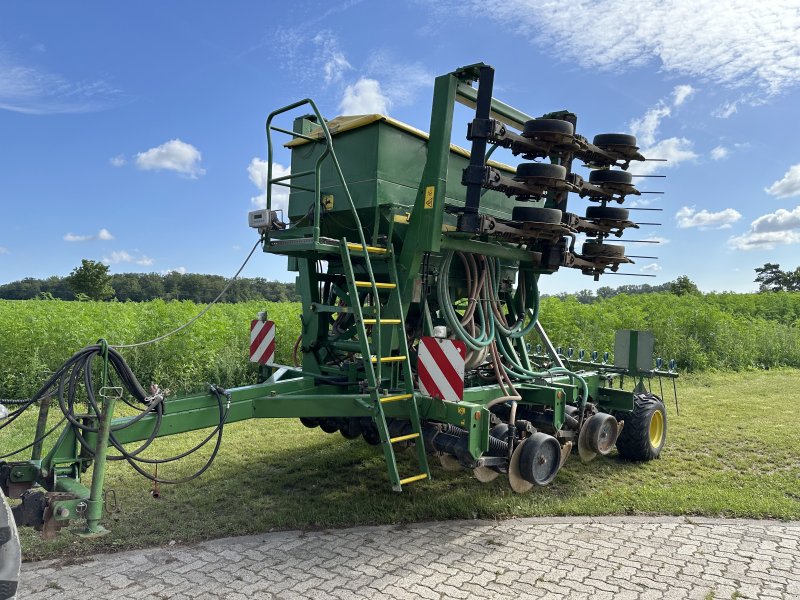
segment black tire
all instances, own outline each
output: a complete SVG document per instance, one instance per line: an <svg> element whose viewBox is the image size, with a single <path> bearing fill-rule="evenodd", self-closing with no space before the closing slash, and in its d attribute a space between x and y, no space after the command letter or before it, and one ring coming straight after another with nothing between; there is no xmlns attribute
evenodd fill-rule
<svg viewBox="0 0 800 600"><path fill-rule="evenodd" d="M616 442L616 446L621 456L632 461L648 461L659 457L666 442L667 428L667 418L665 406L659 398L652 394L636 394L635 399L634 411L625 413L617 413L617 417L624 420L624 427ZM654 440L654 431L660 431L660 437L656 444ZM660 429L658 423L659 419L661 424Z"/></svg>
<svg viewBox="0 0 800 600"><path fill-rule="evenodd" d="M530 162L518 164L514 179L541 178L563 180L566 178L567 172L565 166L549 163Z"/></svg>
<svg viewBox="0 0 800 600"><path fill-rule="evenodd" d="M17 591L21 559L20 545L16 527L10 508L6 502L4 494L0 491L0 600L7 600L14 597Z"/></svg>
<svg viewBox="0 0 800 600"><path fill-rule="evenodd" d="M560 119L555 119L537 118L526 122L524 126L523 133L523 137L535 137L540 134L551 134L574 135L574 127L571 122Z"/></svg>
<svg viewBox="0 0 800 600"><path fill-rule="evenodd" d="M608 134L599 134L594 137L593 142L594 145L599 147L614 146L631 146L635 147L637 142L636 137L632 135L626 134L606 133Z"/></svg>
<svg viewBox="0 0 800 600"><path fill-rule="evenodd" d="M361 417L361 423L362 437L364 441L371 445L379 445L381 442L379 433L375 423L371 417Z"/></svg>
<svg viewBox="0 0 800 600"><path fill-rule="evenodd" d="M626 171L605 169L599 169L591 171L589 178L589 182L592 184L612 183L619 184L632 184L632 175Z"/></svg>
<svg viewBox="0 0 800 600"><path fill-rule="evenodd" d="M522 448L519 459L519 468L521 476L528 482L541 486L549 484L555 477L560 467L561 459L561 447L556 438L541 432L536 432L527 440Z"/></svg>
<svg viewBox="0 0 800 600"><path fill-rule="evenodd" d="M621 221L627 221L629 217L629 210L624 208L597 206L587 207L586 214L586 219Z"/></svg>
<svg viewBox="0 0 800 600"><path fill-rule="evenodd" d="M339 424L335 418L324 418L319 420L319 426L324 432L332 434L336 432L339 428Z"/></svg>
<svg viewBox="0 0 800 600"><path fill-rule="evenodd" d="M562 218L562 211L557 209L552 209L535 207L517 206L512 209L512 221L530 222L554 224L560 223Z"/></svg>
<svg viewBox="0 0 800 600"><path fill-rule="evenodd" d="M593 242L587 242L583 244L582 253L584 256L595 257L600 257L615 258L624 257L625 247L621 245L609 244L604 244Z"/></svg>
<svg viewBox="0 0 800 600"><path fill-rule="evenodd" d="M315 428L319 425L319 421L315 418L301 417L300 420L303 425L308 428Z"/></svg>
<svg viewBox="0 0 800 600"><path fill-rule="evenodd" d="M359 422L359 418L346 418L346 424L340 427L340 434L345 438L349 440L355 439L360 436L362 432L361 427Z"/></svg>

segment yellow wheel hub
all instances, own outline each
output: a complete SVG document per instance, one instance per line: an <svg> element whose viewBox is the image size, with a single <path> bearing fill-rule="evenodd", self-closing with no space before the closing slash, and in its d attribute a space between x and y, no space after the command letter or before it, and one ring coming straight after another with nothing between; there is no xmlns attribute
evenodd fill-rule
<svg viewBox="0 0 800 600"><path fill-rule="evenodd" d="M656 410L652 415L649 428L649 435L650 443L653 448L658 448L662 443L664 435L664 418L661 411Z"/></svg>

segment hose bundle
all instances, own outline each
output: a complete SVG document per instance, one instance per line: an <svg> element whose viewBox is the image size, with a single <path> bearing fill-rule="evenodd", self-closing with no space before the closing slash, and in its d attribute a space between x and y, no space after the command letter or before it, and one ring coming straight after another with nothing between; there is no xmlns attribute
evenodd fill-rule
<svg viewBox="0 0 800 600"><path fill-rule="evenodd" d="M526 352L518 352L516 345L533 331L538 319L540 304L537 277L520 270L516 292L509 302L509 315L500 296L501 278L501 266L498 258L453 251L449 251L443 255L437 285L437 299L447 325L457 338L464 341L471 351L467 361L467 369L483 363L490 354L495 379L504 394L489 405L522 399L514 388L513 380L526 380L550 378L556 375L565 375L581 386L581 407L585 405L588 398L588 388L585 381L577 374L567 369L560 367L539 371L534 370ZM460 259L465 275L467 305L462 316L456 312L450 291L450 279L452 263L455 255ZM514 322L509 324L510 315L516 315Z"/></svg>
<svg viewBox="0 0 800 600"><path fill-rule="evenodd" d="M110 427L109 443L118 451L119 455L108 455L108 460L126 460L138 473L151 480L160 483L182 483L197 478L210 467L216 457L221 444L223 428L228 416L231 400L230 396L224 389L213 385L209 388L216 398L219 410L219 423L205 439L192 448L172 457L156 459L144 458L140 456L158 436L163 421L165 394L155 385L148 395L120 353L112 347L100 343L81 349L62 365L30 399L25 401L0 424L0 431L11 424L26 410L41 400L54 396L57 400L63 416L58 423L25 447L0 457L3 459L28 449L41 442L67 421L74 431L78 442L89 455L93 457L95 448L86 439L86 434L98 434L100 428L91 424L100 420L101 410L95 389L93 365L95 359L99 356L108 360L107 387L117 386L129 394L133 402L121 396L123 402L139 411L138 415ZM179 479L160 479L147 472L140 464L161 464L175 461L190 455L204 446L215 436L216 441L211 455L205 465L192 475ZM126 450L114 434L139 422L146 417L154 415L153 429L139 447L133 450ZM88 415L75 413L81 391L83 391Z"/></svg>

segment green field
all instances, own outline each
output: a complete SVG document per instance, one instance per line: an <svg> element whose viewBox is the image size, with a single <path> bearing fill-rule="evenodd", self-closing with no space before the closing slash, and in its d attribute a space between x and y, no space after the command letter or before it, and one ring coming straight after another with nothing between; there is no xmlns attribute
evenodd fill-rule
<svg viewBox="0 0 800 600"><path fill-rule="evenodd" d="M623 328L652 330L657 340L656 353L666 359L676 358L681 371L737 370L800 366L800 293L782 292L755 294L672 295L667 293L630 296L622 295L590 304L555 298L543 299L540 320L555 344L600 351L613 350L614 330ZM36 392L48 371L55 370L76 351L103 336L113 344L147 340L179 326L203 308L191 302L161 301L138 303L39 301L0 301L0 398L23 398ZM277 323L279 362L290 363L292 346L300 330L298 303L247 302L215 306L190 328L155 345L123 352L127 360L142 383L156 382L176 392L191 391L209 382L229 387L255 382L255 372L247 362L249 322L262 309Z"/></svg>
<svg viewBox="0 0 800 600"><path fill-rule="evenodd" d="M124 464L111 463L106 487L116 490L122 510L104 519L112 534L95 540L80 540L66 530L54 541L44 541L31 531L22 532L26 556L31 559L140 547L287 528L319 528L376 523L404 523L431 519L492 518L539 515L674 514L800 519L800 439L788 414L800 399L800 348L798 330L800 294L682 296L658 295L617 297L590 305L546 298L541 318L556 343L600 350L610 348L615 327L639 328L649 325L659 340L658 352L695 371L679 379L681 416L676 416L671 394L666 394L669 417L668 445L661 460L645 464L625 463L613 454L584 466L573 456L551 486L521 496L511 492L503 476L489 484L480 484L467 473L444 472L434 461L433 481L408 486L402 494L391 493L380 448L284 420L235 423L226 427L221 452L211 469L199 479L181 486L161 486L161 498L151 498L151 484ZM179 325L201 308L191 303L80 303L34 301L0 303L0 397L25 397L41 384L45 372L58 367L72 352L104 335L113 343L145 340ZM148 348L124 351L127 359L143 383L157 382L174 390L188 390L209 382L229 386L253 381L256 377L246 359L248 320L265 307L280 328L279 360L288 363L298 329L297 304L248 303L218 306L187 331ZM30 441L35 416L32 411L0 434L0 456ZM201 440L204 432L158 440L148 457L173 455ZM190 474L205 462L206 450L176 464L164 466L158 476L175 477ZM400 459L412 463L410 451Z"/></svg>

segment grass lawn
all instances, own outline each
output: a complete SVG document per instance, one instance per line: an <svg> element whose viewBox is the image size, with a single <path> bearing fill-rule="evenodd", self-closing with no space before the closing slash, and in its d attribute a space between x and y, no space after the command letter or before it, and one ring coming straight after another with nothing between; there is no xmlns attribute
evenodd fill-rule
<svg viewBox="0 0 800 600"><path fill-rule="evenodd" d="M103 520L112 533L102 538L83 540L65 528L56 540L46 541L29 529L22 532L23 549L28 560L128 549L289 528L320 528L464 518L498 519L527 516L574 515L651 514L800 519L800 438L792 415L800 400L800 370L690 375L679 380L680 416L676 416L670 389L665 388L669 420L667 446L660 460L638 465L621 461L615 453L585 465L573 455L551 485L522 496L512 493L504 476L482 485L467 472L446 472L432 459L432 481L409 485L401 495L390 491L381 450L362 442L307 429L295 420L253 421L227 425L220 453L213 467L198 480L179 486L161 486L161 498L151 498L151 484L123 463L111 463L106 488L115 489L122 509ZM202 433L158 440L161 455L173 454L203 438ZM159 469L159 476L174 477L194 472L205 460L199 456ZM1 433L0 452L20 446L30 430L16 424ZM401 452L401 472L413 471L413 452Z"/></svg>

